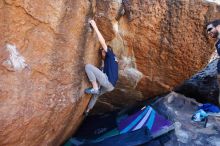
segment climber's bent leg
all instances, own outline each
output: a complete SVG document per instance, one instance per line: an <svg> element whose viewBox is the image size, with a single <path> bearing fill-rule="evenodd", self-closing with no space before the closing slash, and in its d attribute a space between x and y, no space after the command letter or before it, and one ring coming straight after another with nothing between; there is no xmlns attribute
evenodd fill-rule
<svg viewBox="0 0 220 146"><path fill-rule="evenodd" d="M85 112L83 113L87 116L90 111L94 106L99 96L100 95L93 95L89 102L89 103Z"/></svg>
<svg viewBox="0 0 220 146"><path fill-rule="evenodd" d="M99 94L99 90L97 80L101 85L106 79L106 75L100 70L96 67L90 64L88 64L85 66L85 70L87 75L89 79L92 84L93 88L89 88L85 90L86 93L91 94Z"/></svg>

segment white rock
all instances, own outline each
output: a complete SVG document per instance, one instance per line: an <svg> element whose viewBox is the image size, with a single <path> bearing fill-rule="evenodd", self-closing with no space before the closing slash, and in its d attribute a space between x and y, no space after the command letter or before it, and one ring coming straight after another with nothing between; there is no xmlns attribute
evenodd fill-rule
<svg viewBox="0 0 220 146"><path fill-rule="evenodd" d="M9 53L9 57L5 62L4 60L3 64L8 70L15 71L20 71L27 67L27 63L26 65L25 60L23 56L21 56L17 50L17 49L15 45L8 44L7 43L6 48Z"/></svg>

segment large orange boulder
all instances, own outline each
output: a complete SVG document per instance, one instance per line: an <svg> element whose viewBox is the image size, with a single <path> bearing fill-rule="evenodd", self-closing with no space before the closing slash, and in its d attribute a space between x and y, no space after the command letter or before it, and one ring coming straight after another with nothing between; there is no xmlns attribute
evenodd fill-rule
<svg viewBox="0 0 220 146"><path fill-rule="evenodd" d="M207 37L205 30L206 22L220 17L219 6L214 3L209 3L206 1L174 1L170 0L152 1L130 0L131 19L129 22L129 18L126 14L117 21L114 19L117 14L118 7L118 3L107 1L101 5L97 3L97 10L96 17L98 20L102 19L99 25L102 27L103 33L112 29L115 31L115 37L109 42L115 49L115 51L121 59L121 67L125 67L120 72L120 79L117 87L115 91L103 96L98 103L98 111L101 107L104 110L113 110L134 103L134 101L138 101L168 92L201 69L207 64L211 55L214 50L213 46L214 42ZM102 21L107 18L110 19L112 23L111 27L103 27L109 21ZM105 5L109 5L107 10Z"/></svg>
<svg viewBox="0 0 220 146"><path fill-rule="evenodd" d="M64 0L60 1L48 0L0 0L0 7L0 83L0 146L47 146L52 146L59 145L75 131L83 118L82 114L86 107L90 97L85 95L83 91L89 84L84 71L85 64L89 63L98 65L98 53L99 43L95 34L88 25L88 19L94 18L107 41L113 47L116 54L120 60L120 79L116 89L105 103L121 106L131 104L148 96L152 96L163 93L168 91L203 67L213 50L210 43L205 35L204 28L205 23L211 19L216 18L219 10L217 5L201 1L185 2L167 0L157 1L153 1L131 0L131 7L133 19L129 23L126 16L122 16L120 20L116 22L115 17L120 6L120 1L100 1ZM109 97L108 93L105 97Z"/></svg>

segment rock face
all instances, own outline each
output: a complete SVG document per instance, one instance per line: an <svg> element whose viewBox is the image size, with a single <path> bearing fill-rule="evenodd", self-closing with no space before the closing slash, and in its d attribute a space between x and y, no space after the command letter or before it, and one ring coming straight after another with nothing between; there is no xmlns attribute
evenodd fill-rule
<svg viewBox="0 0 220 146"><path fill-rule="evenodd" d="M219 123L220 125L219 117L211 115L208 116L208 123L206 124L206 128L204 128L205 123L203 122L193 122L191 119L193 114L197 111L199 106L201 106L201 103L199 103L180 94L174 93L176 92L171 92L171 93L160 99L154 103L155 109L159 112L167 117L172 121L175 122L175 132L171 133L170 138L168 142L163 145L167 146L171 146L178 145L188 146L203 145L205 144L209 146L216 146L219 144L220 132L220 128Z"/></svg>
<svg viewBox="0 0 220 146"><path fill-rule="evenodd" d="M182 84L174 89L175 91L185 95L185 96L190 97L195 99L201 103L212 103L218 105L220 105L219 98L218 100L219 90L217 80L217 63L219 59L215 59L207 65L204 69L193 76L188 80L187 80Z"/></svg>
<svg viewBox="0 0 220 146"><path fill-rule="evenodd" d="M11 66L12 70L2 65L0 72L1 75L0 80L0 118L0 145L10 146L14 145L25 146L31 145L35 146L44 145L60 145L77 126L81 120L82 113L86 106L89 98L84 95L83 90L86 86L86 80L84 72L84 65L86 59L95 64L96 59L89 59L96 55L90 56L84 54L96 54L95 46L92 40L92 33L89 33L86 25L85 25L91 12L91 3L79 1L65 1L42 0L38 1L30 0L6 0L4 1L0 0L0 27L1 33L0 46L5 53L3 63L7 58L6 44L15 45L17 51L24 59L27 66L25 69L18 71L13 69L14 66ZM90 48L87 45L94 47Z"/></svg>
<svg viewBox="0 0 220 146"><path fill-rule="evenodd" d="M112 29L115 30L115 37L109 43L115 48L115 52L122 58L124 57L125 70L121 70L121 77L119 81L118 86L114 92L107 94L99 101L98 108L104 107L106 109L114 109L133 102L144 98L151 97L167 92L201 69L208 61L211 52L213 52L213 44L212 40L209 40L205 34L205 24L209 21L218 17L219 6L216 6L205 1L175 1L171 0L163 1L149 1L131 0L132 21L129 22L126 16L122 16L118 23L114 19L115 15L115 8L117 11L118 7L116 2L105 1L105 3L97 4L97 19L100 20L100 27L102 27L103 32L107 32ZM113 28L103 27L101 26L106 26L105 23L109 23L106 18L110 19L113 25ZM132 71L129 75L126 71L135 69L137 72ZM125 99L126 103L123 102Z"/></svg>
<svg viewBox="0 0 220 146"><path fill-rule="evenodd" d="M120 5L120 1L110 1L91 0L87 1L73 0L1 0L0 3L0 58L0 146L24 146L33 145L31 146L47 145L52 146L59 145L75 131L82 119L82 114L87 105L90 97L85 95L83 91L89 84L84 71L85 64L89 63L98 65L98 52L99 44L96 36L90 29L88 22L89 18L94 18L107 41L113 47L116 54L120 60L120 79L115 91L105 97L114 96L110 101L105 101L105 103L112 104L122 102L118 106L132 104L136 100L140 100L148 96L152 96L166 92L193 74L205 64L212 51L212 46L208 39L205 35L204 28L206 21L218 17L219 8L215 4L211 4L201 1L184 2L171 0L149 1L135 0L131 1L131 8L133 20L128 22L127 17L123 16L119 21L114 20ZM119 98L122 94L124 98ZM115 99L120 99L123 101L118 101Z"/></svg>

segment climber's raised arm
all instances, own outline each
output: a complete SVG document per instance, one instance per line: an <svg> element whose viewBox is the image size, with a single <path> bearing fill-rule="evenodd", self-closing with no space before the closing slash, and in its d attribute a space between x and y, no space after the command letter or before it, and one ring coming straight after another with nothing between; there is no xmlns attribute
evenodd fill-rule
<svg viewBox="0 0 220 146"><path fill-rule="evenodd" d="M101 44L104 50L107 52L107 46L105 42L105 40L99 30L97 26L95 21L94 20L90 20L89 22L95 31L98 37L99 41Z"/></svg>

